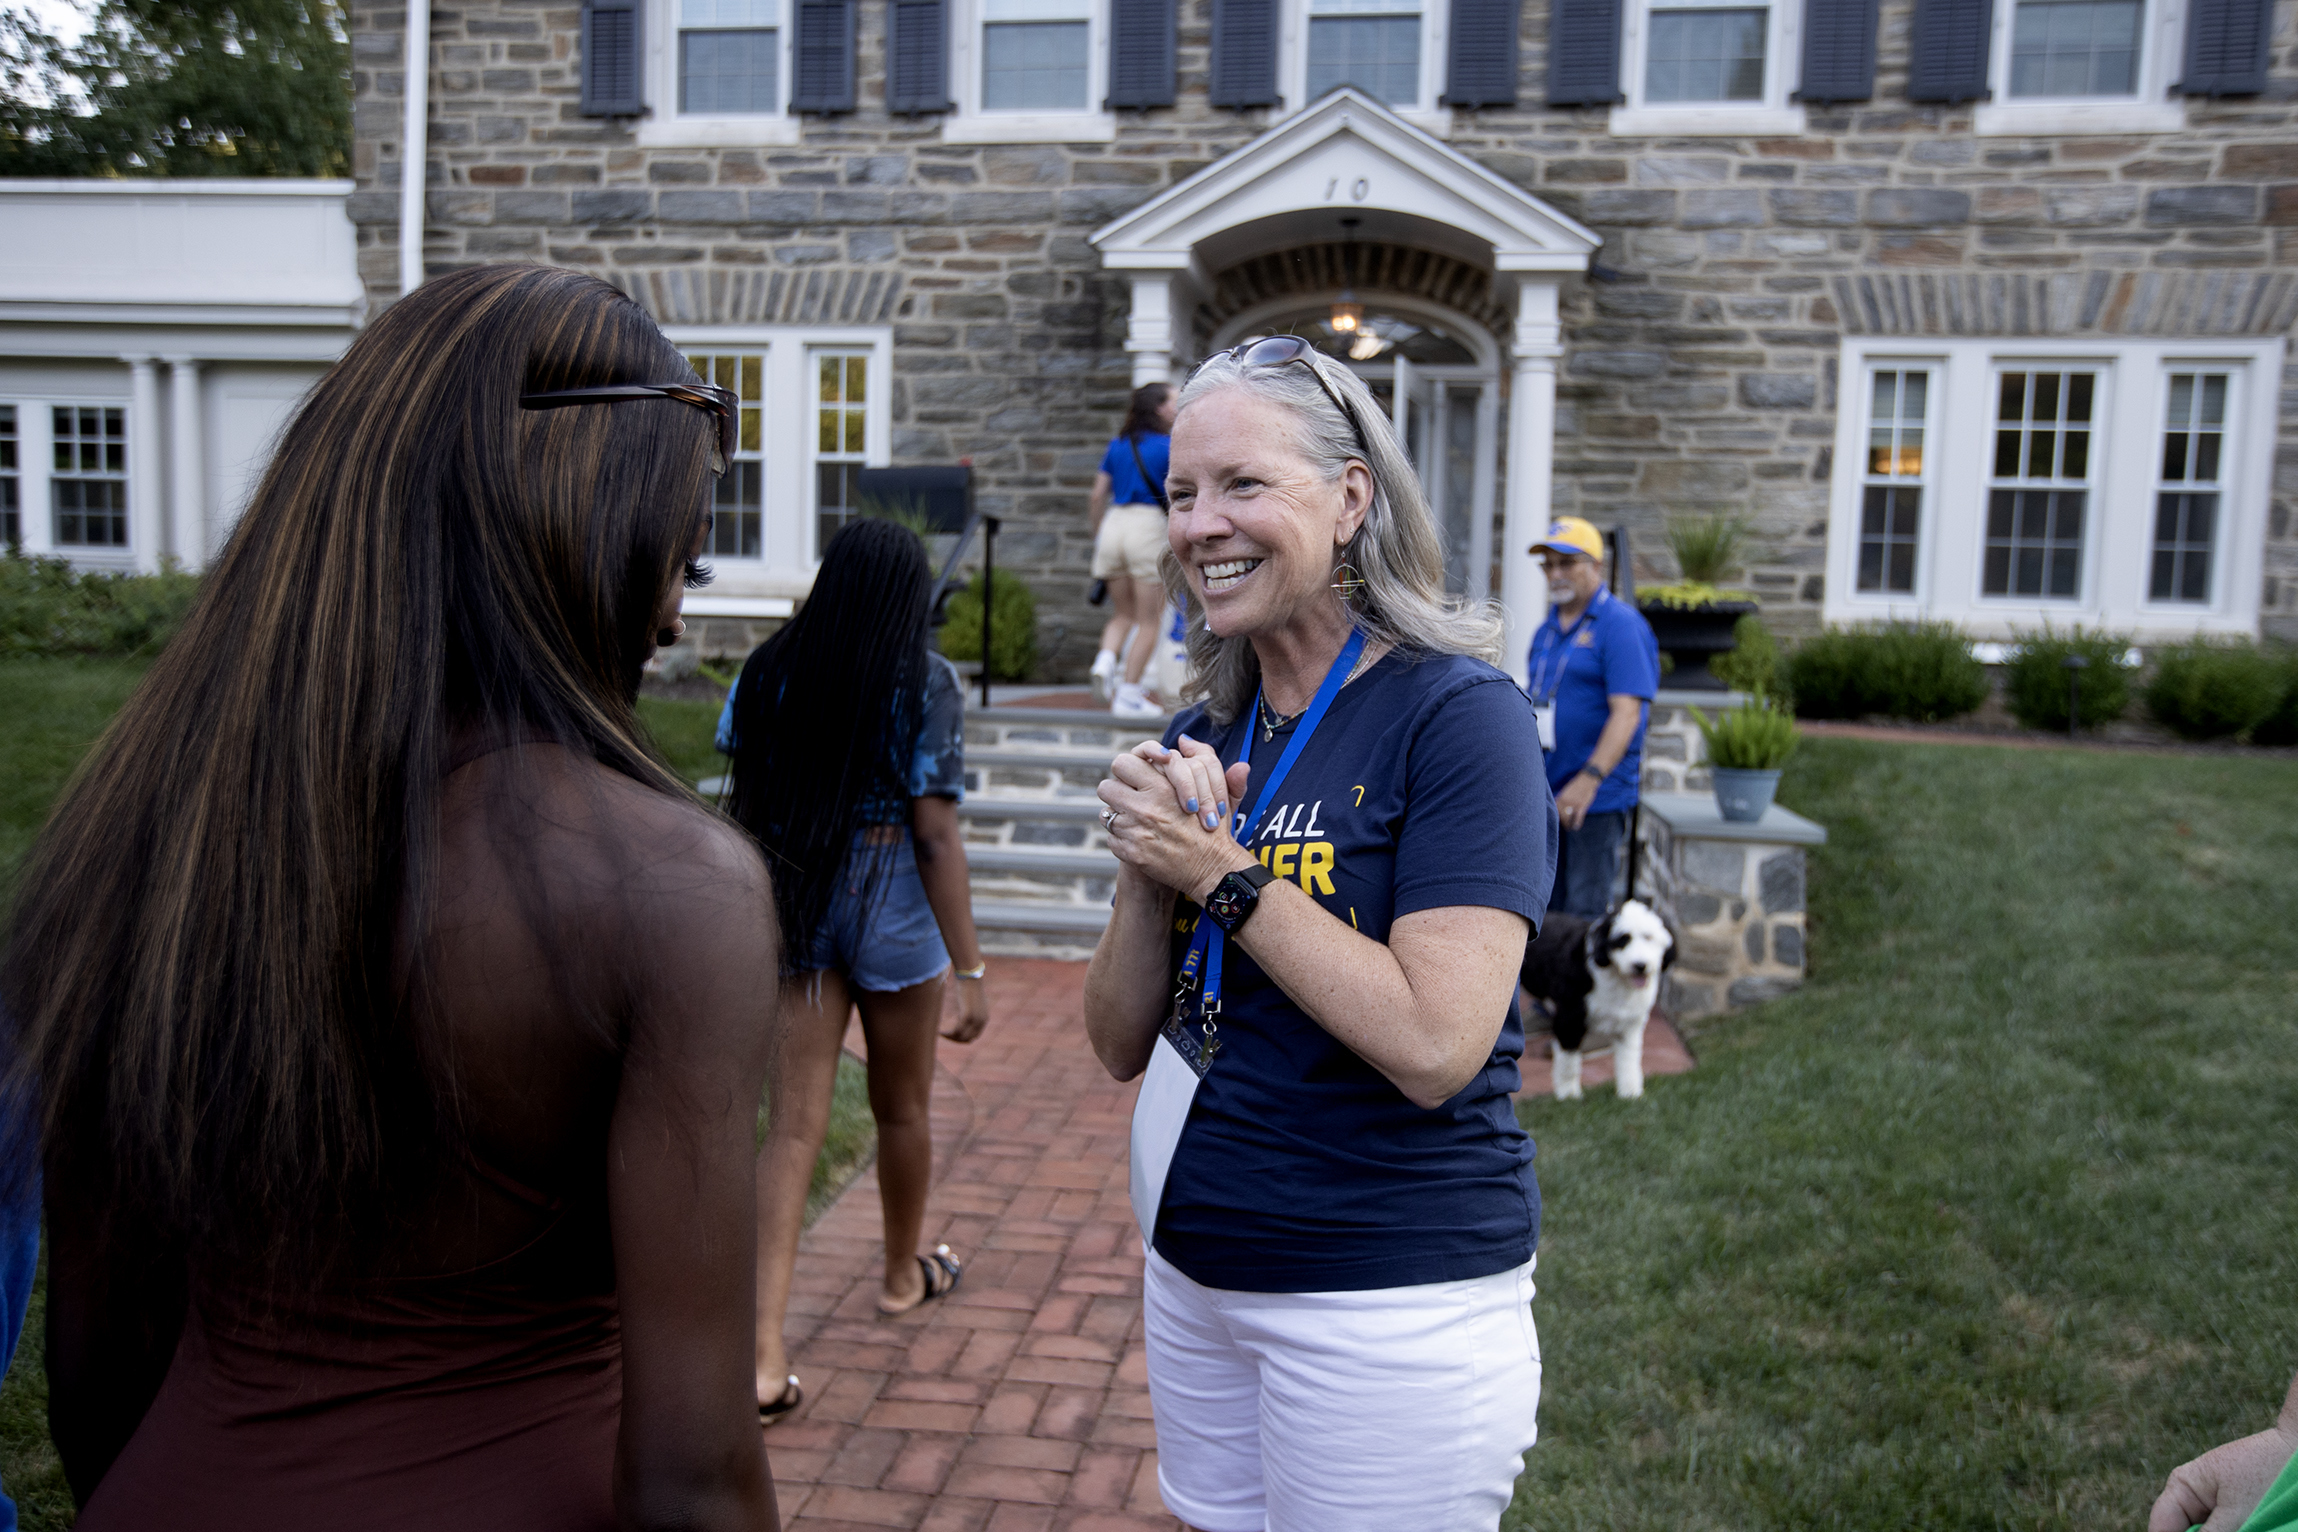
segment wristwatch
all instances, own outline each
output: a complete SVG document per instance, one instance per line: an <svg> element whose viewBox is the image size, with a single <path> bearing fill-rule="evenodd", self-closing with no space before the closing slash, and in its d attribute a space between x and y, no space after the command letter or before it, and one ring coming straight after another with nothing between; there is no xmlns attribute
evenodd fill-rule
<svg viewBox="0 0 2298 1532"><path fill-rule="evenodd" d="M1608 775L1608 771L1598 768L1591 762L1580 767L1580 774L1588 776L1598 783L1603 782Z"/></svg>
<svg viewBox="0 0 2298 1532"><path fill-rule="evenodd" d="M1203 908L1226 935L1234 936L1257 906L1260 889L1274 880L1274 875L1267 866L1257 863L1225 875L1205 899Z"/></svg>

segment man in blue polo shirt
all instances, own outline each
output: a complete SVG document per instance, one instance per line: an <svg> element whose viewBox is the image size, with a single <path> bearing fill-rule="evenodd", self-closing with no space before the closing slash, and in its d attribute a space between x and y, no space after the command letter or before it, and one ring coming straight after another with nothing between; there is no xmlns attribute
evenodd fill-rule
<svg viewBox="0 0 2298 1532"><path fill-rule="evenodd" d="M1613 597L1606 585L1602 538L1592 523L1564 516L1529 551L1541 564L1548 584L1549 610L1530 645L1528 692L1540 713L1548 777L1562 830L1551 907L1595 920L1607 912L1638 792L1644 732L1659 679L1658 650L1650 625L1632 606Z"/></svg>

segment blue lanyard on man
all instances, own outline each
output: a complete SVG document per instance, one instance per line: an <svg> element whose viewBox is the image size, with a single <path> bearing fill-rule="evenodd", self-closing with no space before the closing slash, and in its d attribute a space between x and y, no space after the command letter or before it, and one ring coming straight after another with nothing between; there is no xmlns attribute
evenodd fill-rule
<svg viewBox="0 0 2298 1532"><path fill-rule="evenodd" d="M1606 587L1599 586L1580 616L1569 629L1561 628L1554 608L1535 635L1532 683L1527 693L1536 705L1545 706L1551 704L1569 666L1572 640L1594 619L1598 606L1611 598ZM1542 641L1551 630L1557 634L1554 644L1543 645ZM1552 672L1548 663L1552 658L1554 662Z"/></svg>
<svg viewBox="0 0 2298 1532"><path fill-rule="evenodd" d="M1367 642L1362 629L1354 631L1332 665L1267 780L1259 787L1250 819L1240 816L1232 823L1239 843L1250 844L1252 834L1305 746L1356 665ZM1193 928L1191 945L1179 971L1175 994L1175 1020L1202 970L1199 1010L1203 1034L1202 1057L1208 1068L1219 1050L1217 1017L1219 1013L1225 933L1200 910ZM1260 712L1260 694L1257 688L1253 710L1245 715L1247 745L1244 759L1250 760L1252 724Z"/></svg>

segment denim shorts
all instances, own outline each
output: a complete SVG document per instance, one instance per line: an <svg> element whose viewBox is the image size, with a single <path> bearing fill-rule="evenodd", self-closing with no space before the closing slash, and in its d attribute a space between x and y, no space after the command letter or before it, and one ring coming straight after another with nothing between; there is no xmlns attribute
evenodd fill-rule
<svg viewBox="0 0 2298 1532"><path fill-rule="evenodd" d="M840 875L838 889L801 967L801 971L835 970L845 977L852 988L872 992L896 992L935 978L951 962L917 868L914 844L906 826L897 842L877 845L866 844L867 829L859 833ZM874 873L877 888L869 888Z"/></svg>

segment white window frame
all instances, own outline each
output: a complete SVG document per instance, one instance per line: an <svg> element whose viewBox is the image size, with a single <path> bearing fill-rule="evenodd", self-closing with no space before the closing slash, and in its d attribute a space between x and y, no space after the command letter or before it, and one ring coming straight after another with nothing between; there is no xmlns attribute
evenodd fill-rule
<svg viewBox="0 0 2298 1532"><path fill-rule="evenodd" d="M636 123L635 140L641 147L732 147L793 145L801 142L802 124L789 105L793 93L795 0L779 0L782 15L776 25L782 110L772 113L728 114L684 114L678 111L678 0L659 0L643 7L646 18L646 97L651 109Z"/></svg>
<svg viewBox="0 0 2298 1532"><path fill-rule="evenodd" d="M1862 391L1850 406L1860 419L1857 451L1846 468L1854 481L1854 519L1850 565L1852 585L1856 592L1864 534L1865 495L1870 488L1911 489L1917 493L1917 526L1911 591L1857 592L1865 599L1923 600L1926 595L1927 562L1924 556L1938 508L1937 463L1938 371L1918 361L1898 366L1887 360L1875 360L1859 374L1853 386ZM1923 432L1922 469L1915 475L1875 475L1868 468L1873 426L1873 376L1879 372L1898 372L1902 398L1907 374L1917 372L1925 374L1925 412L1919 425Z"/></svg>
<svg viewBox="0 0 2298 1532"><path fill-rule="evenodd" d="M951 38L949 86L953 109L941 118L941 136L944 143L1061 143L1114 142L1116 135L1116 115L1102 107L1108 96L1109 17L1107 0L1090 0L1088 19L1088 74L1087 109L1075 112L987 111L982 106L983 32L987 22L983 0L949 0Z"/></svg>
<svg viewBox="0 0 2298 1532"><path fill-rule="evenodd" d="M1839 360L1843 389L1833 461L1823 619L1830 624L1883 620L1944 619L1983 639L2008 638L2013 631L2079 623L2163 641L2196 633L2256 634L2277 422L2274 407L2286 348L2283 340L2071 340L1996 338L1942 340L1847 336ZM2002 371L2066 369L2098 372L2080 595L2073 600L1983 594L1985 531L1994 442L1995 380ZM2176 371L2224 371L2232 376L2222 464L2222 499L2208 603L2153 601L2149 592L2167 379ZM1924 480L1928 492L1920 525L1914 593L1860 592L1855 588L1873 370L1918 367L1931 371Z"/></svg>
<svg viewBox="0 0 2298 1532"><path fill-rule="evenodd" d="M107 571L135 570L143 545L142 499L151 465L142 462L132 400L125 396L75 392L59 394L0 394L0 403L16 407L17 423L20 547L25 556L65 557L76 568ZM128 544L102 548L55 541L52 488L54 439L52 410L59 408L121 409L127 449Z"/></svg>
<svg viewBox="0 0 2298 1532"><path fill-rule="evenodd" d="M2231 497L2228 485L2233 461L2225 446L2230 442L2239 446L2247 424L2241 420L2245 400L2253 385L2244 371L2198 363L2187 367L2167 358L2158 369L2163 382L2157 398L2167 401L2171 374L2183 372L2198 378L2223 373L2228 379L2228 396L2221 428L2220 474L2216 481L2188 480L2166 483L2161 476L2162 444L2170 429L2166 418L2158 417L2155 427L2148 538L2147 604L2165 611L2205 610L2222 592L2231 572L2225 513ZM2220 508L2213 530L2208 583L2212 598L2201 603L2152 596L2152 563L2156 544L2154 516L2159 513L2159 496L2166 494L2216 494ZM2190 439L2188 450L2191 465L2196 449Z"/></svg>
<svg viewBox="0 0 2298 1532"><path fill-rule="evenodd" d="M1791 99L1799 84L1802 64L1802 0L1762 0L1767 8L1765 87L1761 102L1648 103L1644 97L1652 9L1725 8L1714 4L1654 4L1652 0L1628 0L1622 11L1621 63L1623 103L1612 108L1608 130L1612 136L1795 136L1807 132L1806 108Z"/></svg>
<svg viewBox="0 0 2298 1532"><path fill-rule="evenodd" d="M13 446L16 456L15 465L0 464L0 484L14 485L17 504L13 510L18 526L17 536L12 539L6 536L6 519L12 513L5 503L6 495L0 492L0 544L19 547L23 542L23 518L25 507L23 483L25 465L23 408L12 400L0 399L0 411L14 411L8 432L0 440Z"/></svg>
<svg viewBox="0 0 2298 1532"><path fill-rule="evenodd" d="M890 463L893 340L891 327L665 326L666 336L680 349L760 353L763 373L761 429L762 483L761 557L709 556L716 576L709 587L685 597L685 610L697 616L764 617L788 615L791 601L808 593L820 561L814 542L815 437L813 359L819 350L864 351L870 356L872 379L866 406L866 466L881 467Z"/></svg>
<svg viewBox="0 0 2298 1532"><path fill-rule="evenodd" d="M1453 125L1453 109L1439 103L1447 82L1450 0L1421 0L1420 93L1416 102L1400 105L1382 104L1402 119L1440 138L1449 136ZM1312 104L1307 94L1308 40L1311 17L1308 0L1284 0L1281 10L1278 89L1287 116Z"/></svg>
<svg viewBox="0 0 2298 1532"><path fill-rule="evenodd" d="M1973 132L1979 136L2120 134L2182 131L2186 125L2185 100L2168 92L2182 65L2186 0L2143 0L2139 32L2140 54L2135 92L2127 97L2095 98L2012 97L2009 91L2017 0L1997 0L1990 43L1989 83L1991 99L1974 104Z"/></svg>

